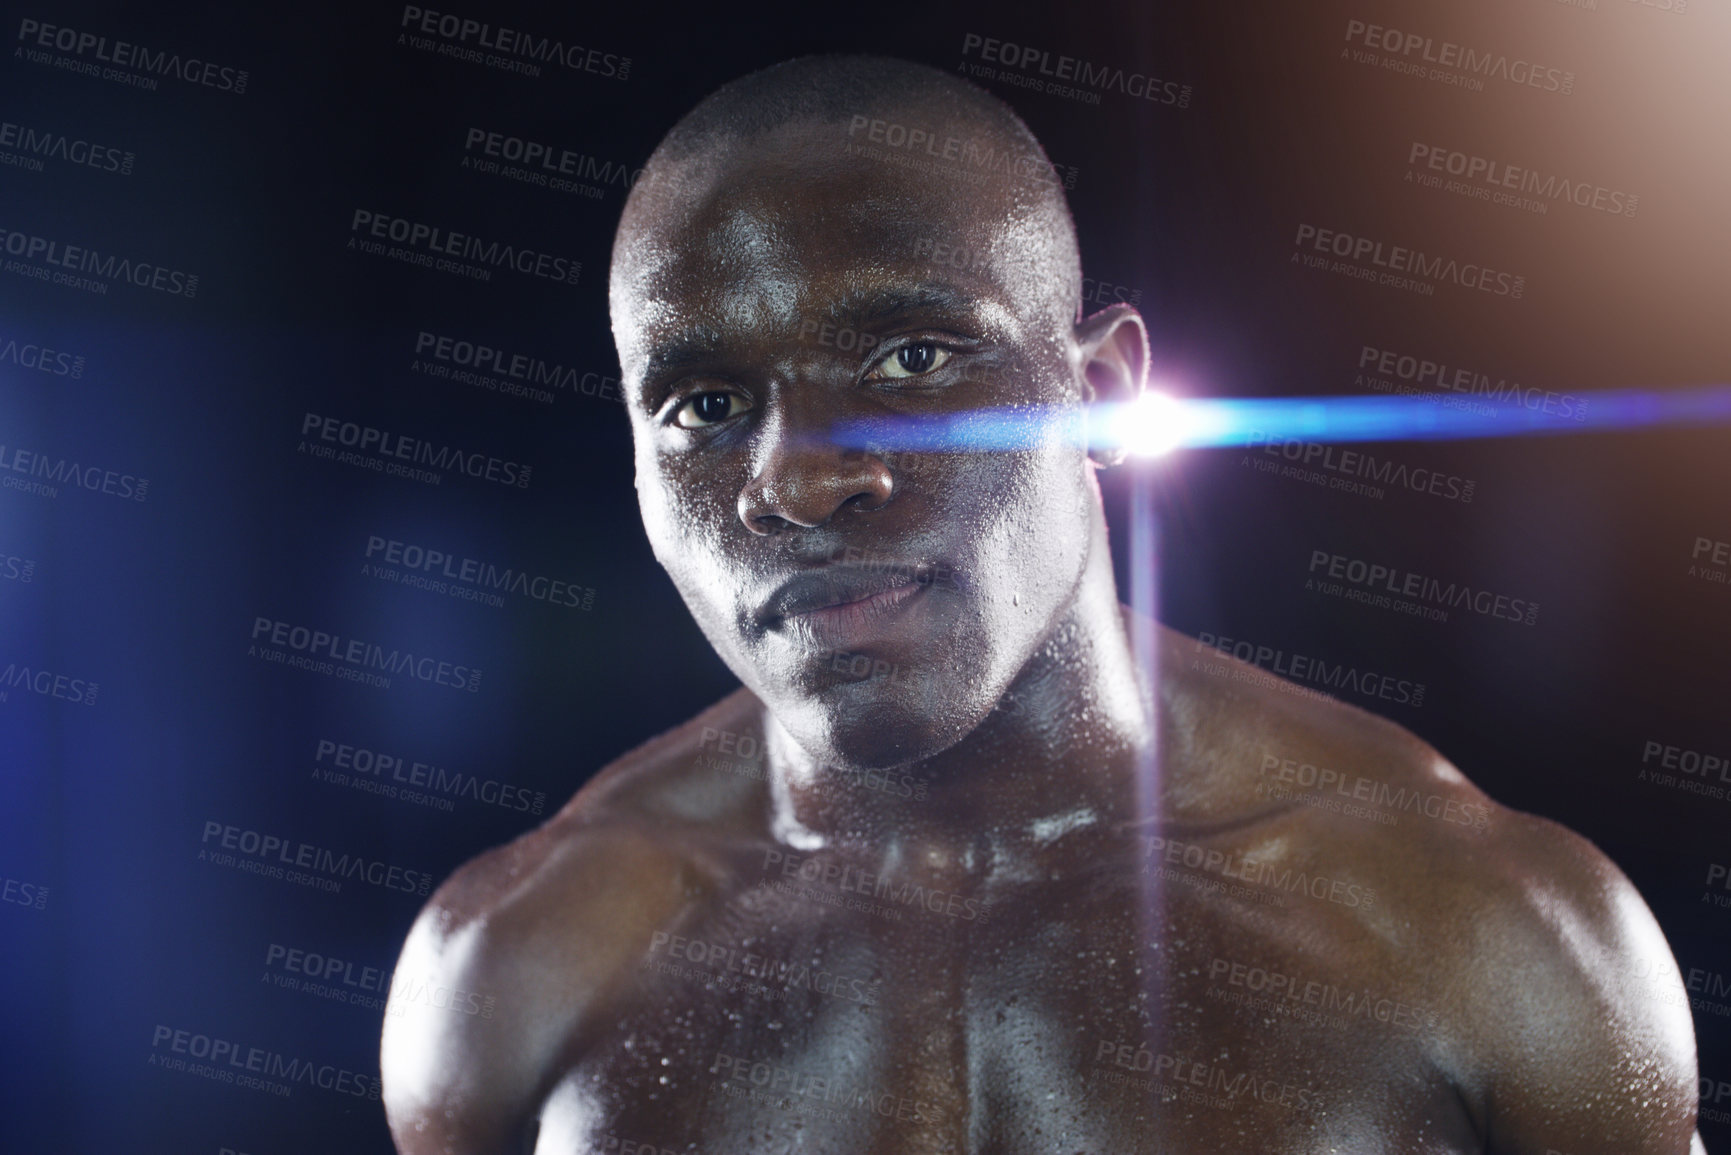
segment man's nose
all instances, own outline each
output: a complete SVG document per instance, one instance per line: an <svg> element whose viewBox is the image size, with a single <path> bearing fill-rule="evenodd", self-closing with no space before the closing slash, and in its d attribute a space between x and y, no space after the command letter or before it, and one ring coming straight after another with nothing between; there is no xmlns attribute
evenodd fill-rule
<svg viewBox="0 0 1731 1155"><path fill-rule="evenodd" d="M790 526L819 527L845 508L868 512L889 503L895 485L890 469L881 458L867 450L841 447L828 436L828 422L790 422L784 416L763 429L753 474L739 494L738 509L742 522L755 534L770 535Z"/></svg>

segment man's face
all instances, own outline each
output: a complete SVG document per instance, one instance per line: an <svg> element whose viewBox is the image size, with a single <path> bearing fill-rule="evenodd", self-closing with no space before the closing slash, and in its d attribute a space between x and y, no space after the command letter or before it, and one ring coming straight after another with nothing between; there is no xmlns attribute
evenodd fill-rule
<svg viewBox="0 0 1731 1155"><path fill-rule="evenodd" d="M651 186L628 217L613 268L612 309L633 426L640 507L652 547L717 652L811 754L833 765L884 768L941 752L983 721L1070 607L1088 556L1097 497L1084 452L1058 430L1016 452L900 451L887 444L849 449L832 438L836 426L1012 407L1074 407L1083 401L1078 349L1054 279L1067 275L1029 184L971 183L965 165L931 175L849 152L848 125L790 125L711 164L680 167Z"/></svg>

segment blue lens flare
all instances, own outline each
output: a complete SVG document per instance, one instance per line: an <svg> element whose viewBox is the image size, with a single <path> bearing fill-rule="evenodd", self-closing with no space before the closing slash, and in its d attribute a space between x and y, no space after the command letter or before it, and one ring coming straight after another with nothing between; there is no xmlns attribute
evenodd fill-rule
<svg viewBox="0 0 1731 1155"><path fill-rule="evenodd" d="M1284 441L1339 442L1460 439L1627 430L1659 426L1731 423L1731 384L1690 388L1605 390L1576 395L1552 394L1537 407L1441 393L1418 396L1336 396L1254 399L1211 398L1181 399L1151 393L1133 402L1056 408L1020 407L927 417L891 418L846 424L835 429L836 442L850 448L913 451L1014 451L1062 442L1153 456L1178 448L1234 447Z"/></svg>

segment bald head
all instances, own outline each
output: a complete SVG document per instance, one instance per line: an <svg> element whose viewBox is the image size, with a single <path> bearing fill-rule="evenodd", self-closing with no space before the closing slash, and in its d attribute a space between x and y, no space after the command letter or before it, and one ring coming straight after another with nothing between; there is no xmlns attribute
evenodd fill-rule
<svg viewBox="0 0 1731 1155"><path fill-rule="evenodd" d="M632 310L666 299L656 289L676 265L685 273L726 277L725 261L691 259L751 256L749 241L787 232L792 216L826 214L831 225L877 233L888 247L872 264L911 259L938 275L995 273L1013 283L1016 310L1032 322L1069 327L1079 315L1081 275L1073 225L1060 183L1034 135L1003 102L974 85L938 69L881 56L813 56L778 64L730 82L703 100L672 129L652 155L624 210L613 252L611 299L615 332L626 360ZM753 213L781 218L778 225L754 229L744 218Z"/></svg>
<svg viewBox="0 0 1731 1155"><path fill-rule="evenodd" d="M751 141L792 121L848 125L855 116L883 117L893 113L907 113L937 122L983 126L1002 146L1045 159L1037 140L1010 108L988 92L945 71L894 58L864 55L821 55L790 60L738 78L710 94L668 132L652 160L681 161L722 147Z"/></svg>

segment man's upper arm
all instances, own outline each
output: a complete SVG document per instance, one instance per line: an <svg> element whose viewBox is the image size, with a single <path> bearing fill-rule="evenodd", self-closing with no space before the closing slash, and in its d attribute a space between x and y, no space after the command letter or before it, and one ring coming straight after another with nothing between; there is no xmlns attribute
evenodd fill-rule
<svg viewBox="0 0 1731 1155"><path fill-rule="evenodd" d="M1684 1155L1691 1151L1697 1101L1695 1042L1688 1003L1671 951L1650 911L1626 877L1586 840L1548 821L1509 812L1496 873L1469 938L1474 950L1454 1002L1465 1010L1478 1058L1478 1083L1473 1095L1483 1106L1488 1151L1501 1155Z"/></svg>
<svg viewBox="0 0 1731 1155"><path fill-rule="evenodd" d="M395 972L381 1046L384 1103L399 1152L456 1155L525 1151L533 1117L585 1025L603 1016L610 986L644 950L655 928L678 914L690 882L678 861L637 835L590 830L561 837L545 828L467 864L433 896L412 927Z"/></svg>

